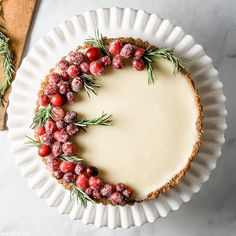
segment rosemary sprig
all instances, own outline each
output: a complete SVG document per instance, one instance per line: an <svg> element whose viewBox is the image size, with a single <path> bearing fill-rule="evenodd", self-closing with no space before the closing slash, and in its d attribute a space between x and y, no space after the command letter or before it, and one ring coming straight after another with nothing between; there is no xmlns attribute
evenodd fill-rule
<svg viewBox="0 0 236 236"><path fill-rule="evenodd" d="M43 144L39 141L37 141L27 136L24 136L29 140L24 143L27 144L33 147L39 147Z"/></svg>
<svg viewBox="0 0 236 236"><path fill-rule="evenodd" d="M41 125L45 124L46 120L47 120L52 117L52 106L49 104L48 106L40 108L35 112L35 117L34 115L33 121L30 127L33 129L34 128L38 125Z"/></svg>
<svg viewBox="0 0 236 236"><path fill-rule="evenodd" d="M73 194L71 195L75 195L76 198L78 203L78 199L79 200L81 204L85 209L87 206L87 201L91 201L93 203L95 202L84 192L80 189L78 188L73 184L72 183L73 188L71 193Z"/></svg>
<svg viewBox="0 0 236 236"><path fill-rule="evenodd" d="M96 36L92 37L89 37L89 38L85 40L85 43L96 47L100 49L101 50L103 54L110 56L110 54L106 45L104 44L102 34L100 34L98 29L96 29L94 31L94 35Z"/></svg>
<svg viewBox="0 0 236 236"><path fill-rule="evenodd" d="M84 160L76 155L78 154L72 155L74 156L69 156L65 154L62 154L62 155L58 157L62 160L73 162L75 163L83 161Z"/></svg>
<svg viewBox="0 0 236 236"><path fill-rule="evenodd" d="M89 120L85 119L80 120L75 123L74 124L82 128L84 127L87 128L89 126L99 126L97 125L106 126L110 126L112 121L111 119L111 115L105 114L107 113L102 113L102 115L100 117L92 119Z"/></svg>
<svg viewBox="0 0 236 236"><path fill-rule="evenodd" d="M95 81L96 80L93 76L89 75L83 74L81 77L83 81L84 85L84 88L89 98L90 98L90 94L93 93L94 95L98 95L96 93L96 89L100 88L100 84L99 86Z"/></svg>

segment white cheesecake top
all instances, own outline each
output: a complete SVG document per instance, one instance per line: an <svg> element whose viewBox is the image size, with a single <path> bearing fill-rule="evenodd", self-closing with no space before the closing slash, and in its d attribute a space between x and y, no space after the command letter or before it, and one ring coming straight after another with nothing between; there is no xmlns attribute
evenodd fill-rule
<svg viewBox="0 0 236 236"><path fill-rule="evenodd" d="M154 84L148 84L147 75L147 71L137 72L130 66L126 65L124 69L116 70L107 67L105 73L97 82L102 86L98 91L98 96L93 96L89 99L84 91L80 93L79 98L75 104L69 106L71 110L77 111L81 117L92 118L99 117L103 111L112 115L113 125L108 127L89 127L87 132L82 132L74 138L79 148L78 152L88 163L97 167L100 171L100 176L108 182L115 183L122 182L132 187L135 191L135 199L145 199L149 193L162 187L180 172L187 164L195 143L199 138L196 123L199 113L194 91L187 79L181 73L177 75L173 75L173 65L169 62L165 60L159 60L157 65L154 65L154 72L157 79Z"/></svg>

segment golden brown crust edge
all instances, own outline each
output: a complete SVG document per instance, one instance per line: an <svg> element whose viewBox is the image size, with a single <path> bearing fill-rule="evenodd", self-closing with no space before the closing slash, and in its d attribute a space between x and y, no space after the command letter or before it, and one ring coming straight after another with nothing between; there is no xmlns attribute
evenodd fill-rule
<svg viewBox="0 0 236 236"><path fill-rule="evenodd" d="M183 73L184 74L192 89L194 93L195 99L196 104L198 108L198 117L196 123L196 128L199 136L199 140L195 142L192 152L189 158L188 162L184 168L166 184L160 188L148 194L148 196L144 199L142 200L151 200L156 198L172 188L185 176L186 172L190 169L191 165L192 162L198 153L200 148L201 143L200 138L203 132L202 129L203 112L203 108L200 101L200 96L199 92L194 83L189 72L188 73L185 69L181 69L181 73ZM135 39L131 37L127 37L111 38L103 37L104 42L107 46L112 40L119 39L123 44L128 43L129 43L138 47L141 47L145 49L149 47L150 48L157 48L156 46L152 45L147 41L143 41L143 40L139 38ZM58 180L58 183L62 184L66 189L71 190L72 190L72 186L70 184L66 183L62 180ZM47 84L47 75L45 79L41 84L41 88L38 94L42 93L43 90ZM96 202L101 202L104 204L110 204L112 203L108 200L102 200ZM78 50L82 48L87 48L88 46L89 45L85 45L81 46L78 46L77 49ZM134 200L128 204L132 204L136 202L142 202L139 200ZM44 158L43 161L46 162L47 158Z"/></svg>

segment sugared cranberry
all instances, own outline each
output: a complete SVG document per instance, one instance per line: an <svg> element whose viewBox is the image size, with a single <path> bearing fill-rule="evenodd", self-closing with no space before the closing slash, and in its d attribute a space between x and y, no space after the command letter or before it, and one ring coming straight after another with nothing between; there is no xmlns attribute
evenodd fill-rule
<svg viewBox="0 0 236 236"><path fill-rule="evenodd" d="M122 43L118 40L116 40L112 41L109 45L109 52L112 54L116 54L120 52L122 47Z"/></svg>
<svg viewBox="0 0 236 236"><path fill-rule="evenodd" d="M60 159L53 157L48 157L47 160L47 166L50 171L56 171L59 167L61 162Z"/></svg>
<svg viewBox="0 0 236 236"><path fill-rule="evenodd" d="M53 119L57 121L62 120L63 120L65 116L65 112L64 109L63 109L60 107L53 107L52 110Z"/></svg>
<svg viewBox="0 0 236 236"><path fill-rule="evenodd" d="M60 156L63 152L62 153L62 148L61 143L57 141L58 142L56 142L53 144L51 150L52 148L52 154L55 158L56 157Z"/></svg>
<svg viewBox="0 0 236 236"><path fill-rule="evenodd" d="M100 190L103 186L103 181L102 183L101 179L96 176L91 176L89 179L89 185L92 189L96 190Z"/></svg>
<svg viewBox="0 0 236 236"><path fill-rule="evenodd" d="M48 95L52 95L57 93L58 92L58 88L57 84L53 83L51 83L47 85L44 91L45 94Z"/></svg>
<svg viewBox="0 0 236 236"><path fill-rule="evenodd" d="M67 70L67 74L71 77L73 78L77 76L80 72L80 70L79 66L75 65L71 65Z"/></svg>
<svg viewBox="0 0 236 236"><path fill-rule="evenodd" d="M67 123L65 121L61 120L57 121L56 120L56 125L57 129L61 130L66 129Z"/></svg>
<svg viewBox="0 0 236 236"><path fill-rule="evenodd" d="M76 182L76 186L81 189L85 189L89 187L89 180L86 175L82 174L81 174L77 177Z"/></svg>
<svg viewBox="0 0 236 236"><path fill-rule="evenodd" d="M60 142L64 143L68 141L69 137L69 136L65 130L57 130L56 132L55 130L54 137L55 139Z"/></svg>
<svg viewBox="0 0 236 236"><path fill-rule="evenodd" d="M52 145L55 140L54 139L52 134L46 134L48 133L44 134L41 138L41 142L44 144L49 146Z"/></svg>
<svg viewBox="0 0 236 236"><path fill-rule="evenodd" d="M102 196L107 196L105 197L111 196L111 194L115 192L115 185L111 184L105 184L103 188L102 187L101 192Z"/></svg>
<svg viewBox="0 0 236 236"><path fill-rule="evenodd" d="M63 104L64 103L63 98L61 94L55 94L51 96L50 100L52 104L53 105L59 107L61 107Z"/></svg>
<svg viewBox="0 0 236 236"><path fill-rule="evenodd" d="M65 122L68 123L72 123L76 121L77 119L77 115L78 117L77 112L73 111L68 111L65 116L64 119Z"/></svg>
<svg viewBox="0 0 236 236"><path fill-rule="evenodd" d="M43 136L41 135L45 134L45 132L46 132L44 127L42 126L37 126L34 131L35 135L38 136Z"/></svg>
<svg viewBox="0 0 236 236"><path fill-rule="evenodd" d="M127 189L123 190L122 194L127 198L130 198L132 196L133 192L134 191L130 188L125 188Z"/></svg>
<svg viewBox="0 0 236 236"><path fill-rule="evenodd" d="M54 175L56 179L61 179L64 175L64 173L59 169L55 171L54 170L53 175Z"/></svg>
<svg viewBox="0 0 236 236"><path fill-rule="evenodd" d="M86 188L84 192L89 196L92 195L93 191L92 188L88 187L89 188Z"/></svg>
<svg viewBox="0 0 236 236"><path fill-rule="evenodd" d="M68 124L66 128L66 132L70 135L73 136L71 135L75 135L79 133L79 127L72 123L70 124Z"/></svg>
<svg viewBox="0 0 236 236"><path fill-rule="evenodd" d="M93 193L93 198L97 200L100 200L102 197L101 193L97 190L94 190Z"/></svg>
<svg viewBox="0 0 236 236"><path fill-rule="evenodd" d="M50 147L46 145L43 145L39 147L38 151L38 155L42 157L44 157L48 156L51 152L51 151Z"/></svg>
<svg viewBox="0 0 236 236"><path fill-rule="evenodd" d="M94 61L90 63L90 71L93 75L97 76L101 76L103 74L104 70L104 68L102 62L98 61Z"/></svg>
<svg viewBox="0 0 236 236"><path fill-rule="evenodd" d="M74 163L67 161L62 161L62 163L60 165L60 169L63 173L72 172L74 171L75 165Z"/></svg>
<svg viewBox="0 0 236 236"><path fill-rule="evenodd" d="M44 125L46 133L51 134L53 134L57 129L55 121L51 119L48 119L45 123L45 127Z"/></svg>
<svg viewBox="0 0 236 236"><path fill-rule="evenodd" d="M59 61L57 65L60 70L62 71L66 71L67 70L69 66L69 62L64 59L63 59Z"/></svg>
<svg viewBox="0 0 236 236"><path fill-rule="evenodd" d="M61 82L59 85L59 92L62 94L67 94L65 93L69 92L69 83L67 82Z"/></svg>
<svg viewBox="0 0 236 236"><path fill-rule="evenodd" d="M88 177L93 176L97 176L98 174L98 169L96 167L92 166L86 168L86 172L87 176L90 176Z"/></svg>
<svg viewBox="0 0 236 236"><path fill-rule="evenodd" d="M68 81L70 78L66 71L64 71L61 73L61 77L64 81Z"/></svg>
<svg viewBox="0 0 236 236"><path fill-rule="evenodd" d="M145 50L142 48L137 48L134 54L135 57L140 58L144 56Z"/></svg>
<svg viewBox="0 0 236 236"><path fill-rule="evenodd" d="M42 106L47 106L50 102L49 97L46 95L40 95L38 99L39 100L39 104Z"/></svg>
<svg viewBox="0 0 236 236"><path fill-rule="evenodd" d="M69 104L74 104L75 100L75 96L74 92L67 92L66 95L66 102Z"/></svg>
<svg viewBox="0 0 236 236"><path fill-rule="evenodd" d="M71 89L75 92L77 92L83 89L83 84L84 86L83 79L79 77L77 77L73 79L71 83Z"/></svg>
<svg viewBox="0 0 236 236"><path fill-rule="evenodd" d="M76 164L75 169L75 173L78 175L84 172L85 172L86 167L85 166L82 162L80 162Z"/></svg>
<svg viewBox="0 0 236 236"><path fill-rule="evenodd" d="M118 183L116 186L116 191L121 192L125 189L125 185L121 183Z"/></svg>
<svg viewBox="0 0 236 236"><path fill-rule="evenodd" d="M67 142L63 144L62 147L63 152L69 156L73 156L76 152L76 146L71 142Z"/></svg>
<svg viewBox="0 0 236 236"><path fill-rule="evenodd" d="M132 65L135 70L140 71L144 70L145 66L145 65L144 61L140 58L134 58L132 61Z"/></svg>
<svg viewBox="0 0 236 236"><path fill-rule="evenodd" d="M111 58L109 56L105 56L101 58L101 61L104 66L110 65L111 63Z"/></svg>
<svg viewBox="0 0 236 236"><path fill-rule="evenodd" d="M74 51L76 52L71 52L69 55L69 57L70 61L74 64L78 64L82 63L85 59L84 55L83 53L79 51Z"/></svg>
<svg viewBox="0 0 236 236"><path fill-rule="evenodd" d="M61 81L61 77L58 73L54 72L53 72L49 74L48 79L49 83L52 83L57 84Z"/></svg>
<svg viewBox="0 0 236 236"><path fill-rule="evenodd" d="M76 177L76 175L72 172L68 172L64 174L63 179L66 183L74 182Z"/></svg>
<svg viewBox="0 0 236 236"><path fill-rule="evenodd" d="M93 47L89 48L86 52L86 57L91 61L97 60L100 56L101 54L100 49L95 47Z"/></svg>
<svg viewBox="0 0 236 236"><path fill-rule="evenodd" d="M123 195L119 192L114 192L111 196L110 198L112 203L115 205L123 205L123 199L124 199Z"/></svg>
<svg viewBox="0 0 236 236"><path fill-rule="evenodd" d="M129 44L125 44L121 50L120 53L121 56L125 58L128 58L132 56L134 52L134 48L133 45Z"/></svg>
<svg viewBox="0 0 236 236"><path fill-rule="evenodd" d="M80 64L80 68L82 72L88 74L90 72L89 67L89 63L87 62L83 62Z"/></svg>
<svg viewBox="0 0 236 236"><path fill-rule="evenodd" d="M124 58L122 56L118 55L117 55L113 58L112 62L113 68L116 69L122 69L124 67L125 63L124 62Z"/></svg>

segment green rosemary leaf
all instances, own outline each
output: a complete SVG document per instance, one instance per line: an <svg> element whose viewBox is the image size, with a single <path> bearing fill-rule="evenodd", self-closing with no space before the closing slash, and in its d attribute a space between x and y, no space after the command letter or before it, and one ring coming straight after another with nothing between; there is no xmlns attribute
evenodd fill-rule
<svg viewBox="0 0 236 236"><path fill-rule="evenodd" d="M85 90L89 98L90 98L90 94L93 93L94 95L98 95L96 93L96 89L100 88L100 85L96 84L95 80L96 80L92 75L88 75L84 74L80 77L83 79L84 87Z"/></svg>
<svg viewBox="0 0 236 236"><path fill-rule="evenodd" d="M34 128L38 125L44 125L46 121L47 120L52 117L52 106L49 104L48 106L40 108L35 112L35 117L34 115L33 121L30 127L33 128Z"/></svg>
<svg viewBox="0 0 236 236"><path fill-rule="evenodd" d="M24 143L34 147L39 147L43 144L39 141L37 141L27 136L24 136L29 140Z"/></svg>
<svg viewBox="0 0 236 236"><path fill-rule="evenodd" d="M84 160L76 155L78 154L72 155L74 156L69 156L65 154L62 154L62 155L58 157L62 160L69 161L75 163L83 161Z"/></svg>

